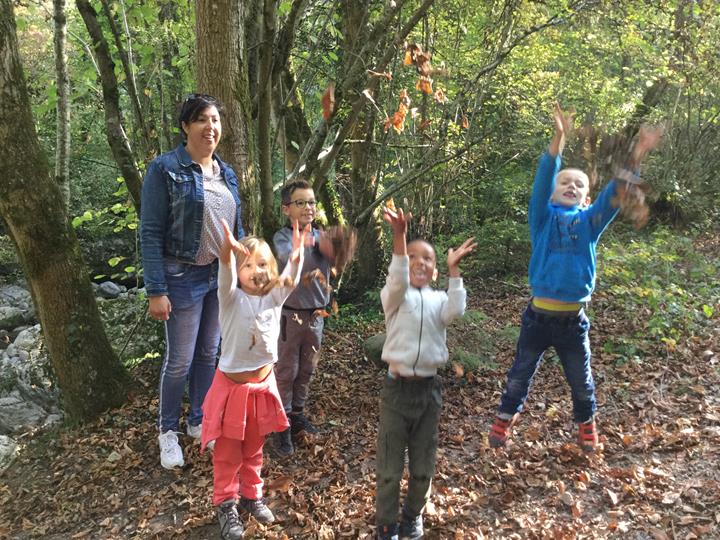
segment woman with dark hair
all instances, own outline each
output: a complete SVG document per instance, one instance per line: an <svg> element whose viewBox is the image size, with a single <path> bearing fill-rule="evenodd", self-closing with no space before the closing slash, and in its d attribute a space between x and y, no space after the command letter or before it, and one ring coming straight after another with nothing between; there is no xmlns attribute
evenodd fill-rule
<svg viewBox="0 0 720 540"><path fill-rule="evenodd" d="M179 124L184 140L177 148L158 157L150 163L143 182L140 233L145 286L149 301L149 316L165 323L166 351L160 375L159 428L160 461L163 468L183 467L184 461L178 437L182 400L187 382L190 406L186 421L186 432L190 437L199 438L201 434L202 404L214 376L220 333L217 290L218 250L224 239L221 219L228 221L237 238L243 238L237 175L214 153L222 133L221 117L222 107L214 97L203 94L190 94L183 103L179 118Z"/></svg>

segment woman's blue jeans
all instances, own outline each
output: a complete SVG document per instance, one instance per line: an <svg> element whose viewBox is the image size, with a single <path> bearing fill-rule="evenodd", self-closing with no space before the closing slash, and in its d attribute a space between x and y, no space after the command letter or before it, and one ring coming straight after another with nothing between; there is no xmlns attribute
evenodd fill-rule
<svg viewBox="0 0 720 540"><path fill-rule="evenodd" d="M160 376L159 428L163 433L169 430L178 431L183 396L187 382L190 405L187 423L196 426L202 422L202 405L215 373L216 361L220 338L219 311L217 292L217 262L209 265L199 266L174 262L165 262L165 271L171 305L170 318L165 324L166 336L166 353Z"/></svg>
<svg viewBox="0 0 720 540"><path fill-rule="evenodd" d="M579 423L587 421L592 418L596 410L595 387L591 370L591 356L589 336L590 322L583 309L577 315L561 316L538 313L528 306L523 315L521 330L514 361L507 375L507 383L499 409L500 413L511 415L521 411L528 395L532 380L540 365L545 351L552 346L559 357L567 380L571 388L574 421Z"/></svg>

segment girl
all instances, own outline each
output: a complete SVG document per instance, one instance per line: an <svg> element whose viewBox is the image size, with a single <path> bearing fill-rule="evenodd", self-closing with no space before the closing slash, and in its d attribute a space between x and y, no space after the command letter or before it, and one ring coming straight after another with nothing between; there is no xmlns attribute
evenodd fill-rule
<svg viewBox="0 0 720 540"><path fill-rule="evenodd" d="M296 220L293 224L292 253L282 274L278 276L277 263L267 243L257 237L246 237L240 243L235 239L227 223L222 221L226 240L220 248L218 286L219 312L222 340L222 350L217 370L203 405L202 451L211 441L215 441L213 454L214 488L213 503L216 507L223 540L242 539L243 529L237 506L251 514L261 523L272 523L275 517L262 498L262 450L266 435L273 432L285 430L289 425L279 396L272 366L277 360L277 346L280 329L280 314L282 305L299 281L303 258L303 235Z"/></svg>

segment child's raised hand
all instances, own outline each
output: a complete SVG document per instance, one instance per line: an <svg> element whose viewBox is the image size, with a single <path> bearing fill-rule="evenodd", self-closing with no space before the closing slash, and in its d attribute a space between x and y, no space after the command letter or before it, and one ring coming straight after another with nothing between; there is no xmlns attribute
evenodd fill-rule
<svg viewBox="0 0 720 540"><path fill-rule="evenodd" d="M305 228L301 231L297 218L292 221L292 250L290 260L294 263L299 261L302 250L306 247L314 245L314 237L312 234L312 229L310 224L308 223ZM308 238L312 239L312 243L307 244L309 242Z"/></svg>
<svg viewBox="0 0 720 540"><path fill-rule="evenodd" d="M405 214L401 208L395 209L394 206L387 205L383 207L383 219L391 225L395 235L405 235L407 232L408 224L412 218L412 214L410 213Z"/></svg>
<svg viewBox="0 0 720 540"><path fill-rule="evenodd" d="M226 220L221 218L221 222L224 232L225 239L221 248L220 258L221 262L228 263L230 262L230 251L234 252L238 262L244 260L249 254L248 249L242 244L236 240Z"/></svg>
<svg viewBox="0 0 720 540"><path fill-rule="evenodd" d="M567 137L572 131L574 123L574 119L576 112L574 107L564 112L557 101L554 107L553 115L555 123L556 133Z"/></svg>
<svg viewBox="0 0 720 540"><path fill-rule="evenodd" d="M474 241L474 237L470 237L456 249L450 248L447 255L448 272L450 277L460 277L459 264L462 259L473 251L478 244Z"/></svg>

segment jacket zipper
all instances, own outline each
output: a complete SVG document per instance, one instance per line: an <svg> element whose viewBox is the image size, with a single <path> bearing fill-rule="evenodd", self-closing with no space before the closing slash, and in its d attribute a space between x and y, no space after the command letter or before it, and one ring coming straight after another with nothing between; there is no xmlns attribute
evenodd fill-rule
<svg viewBox="0 0 720 540"><path fill-rule="evenodd" d="M420 328L418 344L418 350L416 359L413 365L413 376L416 376L416 366L419 360L421 349L422 332L423 328L424 312L424 304L423 300L422 289L418 289L420 294L421 302L421 313Z"/></svg>

